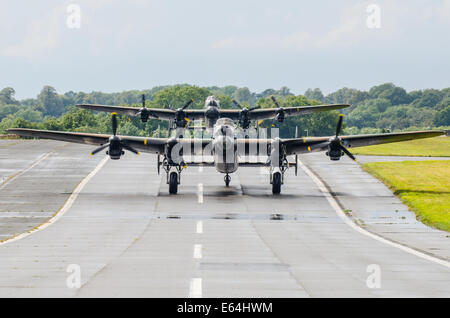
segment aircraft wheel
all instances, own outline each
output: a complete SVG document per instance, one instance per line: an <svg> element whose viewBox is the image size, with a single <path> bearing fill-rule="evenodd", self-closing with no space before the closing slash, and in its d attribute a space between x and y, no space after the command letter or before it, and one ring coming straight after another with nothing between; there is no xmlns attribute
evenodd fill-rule
<svg viewBox="0 0 450 318"><path fill-rule="evenodd" d="M229 187L231 179L231 177L227 174L224 178L225 183L226 187Z"/></svg>
<svg viewBox="0 0 450 318"><path fill-rule="evenodd" d="M275 194L280 194L281 190L281 173L279 172L277 172L273 174L272 181L272 193Z"/></svg>
<svg viewBox="0 0 450 318"><path fill-rule="evenodd" d="M177 194L178 186L178 176L176 172L171 172L169 178L169 193L172 194Z"/></svg>

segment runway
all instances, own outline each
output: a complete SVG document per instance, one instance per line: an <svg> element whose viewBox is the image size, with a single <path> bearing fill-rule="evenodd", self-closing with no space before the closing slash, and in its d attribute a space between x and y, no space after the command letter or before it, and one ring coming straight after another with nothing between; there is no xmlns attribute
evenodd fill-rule
<svg viewBox="0 0 450 318"><path fill-rule="evenodd" d="M233 175L230 188L225 188L222 175L211 168L192 167L183 172L178 196L169 195L164 175L156 175L156 157L148 155L137 156L128 153L119 161L108 160L101 166L104 155L88 156L93 147L50 141L0 141L0 183L0 240L38 228L23 238L0 243L0 297L275 297L450 297L450 268L389 245L358 232L344 222L316 182L302 170L295 176L292 170L287 172L281 195L273 197L265 169L241 168ZM366 230L447 263L450 258L448 233L431 229L415 221L413 213L409 212L385 186L361 170L358 165L345 158L339 162L330 162L324 154L312 154L300 157L303 164L327 184L336 201L351 212L348 217ZM76 187L93 171L69 207L49 226L39 230L39 225L49 219L67 203ZM72 263L81 269L81 288L68 288L68 268ZM380 269L380 286L368 285L374 267Z"/></svg>

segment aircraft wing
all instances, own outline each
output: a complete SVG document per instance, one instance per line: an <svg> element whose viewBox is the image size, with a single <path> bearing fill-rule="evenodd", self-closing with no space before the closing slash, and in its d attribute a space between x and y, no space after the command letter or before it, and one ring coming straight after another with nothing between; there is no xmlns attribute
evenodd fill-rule
<svg viewBox="0 0 450 318"><path fill-rule="evenodd" d="M117 106L104 105L92 104L78 104L77 107L96 111L109 112L114 112L120 114L132 116L136 116L141 109L137 107ZM151 117L159 119L171 120L175 118L175 110L168 109L147 108Z"/></svg>
<svg viewBox="0 0 450 318"><path fill-rule="evenodd" d="M288 107L282 108L286 117L292 116L309 114L324 111L334 110L346 108L350 106L349 104L331 104L329 105L300 106L298 107ZM273 118L279 113L281 108L264 108L262 109L254 109L249 112L250 116L250 120L261 120ZM236 120L238 120L241 111L236 109L221 109L220 111L221 117L227 117Z"/></svg>
<svg viewBox="0 0 450 318"><path fill-rule="evenodd" d="M14 128L12 129L8 129L8 132L18 135L22 137L27 137L47 139L84 144L95 145L102 145L108 142L110 135L86 133L79 133L56 131L51 131L20 128ZM125 143L139 151L150 153L160 154L164 152L164 148L167 142L167 138L153 138L129 136L119 136Z"/></svg>
<svg viewBox="0 0 450 318"><path fill-rule="evenodd" d="M77 107L91 110L96 111L108 112L132 116L136 116L141 109L137 107L117 106L104 105L90 104L78 104ZM171 120L175 119L176 114L176 110L171 109L151 108L146 108L149 112L150 117L157 119L167 120ZM195 120L204 118L205 114L205 110L201 109L184 109L185 116L190 120Z"/></svg>
<svg viewBox="0 0 450 318"><path fill-rule="evenodd" d="M414 132L391 133L381 134L353 135L340 137L344 146L348 148L353 148L394 142L398 142L416 139L429 138L439 136L446 133L443 131L416 131ZM333 137L312 137L306 138L282 139L282 144L286 147L286 151L288 155L319 151L323 151L327 149L329 139Z"/></svg>

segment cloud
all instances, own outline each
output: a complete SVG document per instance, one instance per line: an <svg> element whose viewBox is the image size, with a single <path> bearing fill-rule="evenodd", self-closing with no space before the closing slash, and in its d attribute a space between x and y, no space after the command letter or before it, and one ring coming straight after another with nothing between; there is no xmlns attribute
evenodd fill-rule
<svg viewBox="0 0 450 318"><path fill-rule="evenodd" d="M58 6L49 11L48 13L43 16L39 16L30 22L25 32L25 36L19 41L0 48L0 55L12 57L21 57L29 59L37 57L42 57L46 55L48 51L56 47L61 40L62 36L62 30L65 26L65 20L61 18L66 16L66 6Z"/></svg>
<svg viewBox="0 0 450 318"><path fill-rule="evenodd" d="M315 25L308 26L308 29L297 30L287 34L269 35L247 35L231 36L212 42L211 49L272 49L301 51L315 49L346 48L356 46L375 46L381 41L387 44L393 43L407 34L412 34L416 30L420 31L430 25L435 26L437 20L442 21L438 24L444 27L450 25L450 0L444 0L434 3L420 1L415 3L405 2L379 1L381 12L381 29L369 29L366 24L368 14L366 9L371 2L361 2L349 7L344 7L337 13L340 22L331 24L329 28L319 33L315 31ZM318 19L317 25L331 23ZM291 12L288 20L293 20Z"/></svg>

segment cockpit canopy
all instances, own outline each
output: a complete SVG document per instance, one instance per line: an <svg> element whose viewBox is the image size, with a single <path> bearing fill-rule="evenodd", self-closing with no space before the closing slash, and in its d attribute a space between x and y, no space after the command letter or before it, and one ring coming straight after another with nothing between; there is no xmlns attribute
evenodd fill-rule
<svg viewBox="0 0 450 318"><path fill-rule="evenodd" d="M205 103L205 108L209 106L218 107L220 107L220 103L218 98L216 96L212 95L207 97Z"/></svg>
<svg viewBox="0 0 450 318"><path fill-rule="evenodd" d="M218 136L222 135L226 135L231 137L234 136L235 126L234 121L228 118L219 118L216 123L214 127L213 136L217 137Z"/></svg>
<svg viewBox="0 0 450 318"><path fill-rule="evenodd" d="M226 126L235 127L235 125L232 119L228 118L219 118L216 123L217 126Z"/></svg>

